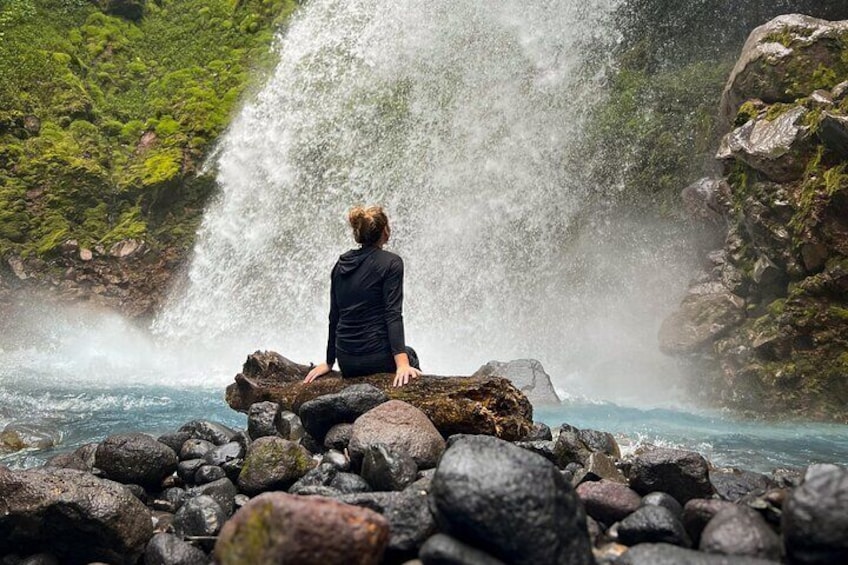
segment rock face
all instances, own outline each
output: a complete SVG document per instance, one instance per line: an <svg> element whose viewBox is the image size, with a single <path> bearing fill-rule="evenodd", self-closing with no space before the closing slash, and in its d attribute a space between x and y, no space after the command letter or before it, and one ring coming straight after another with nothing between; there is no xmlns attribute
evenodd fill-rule
<svg viewBox="0 0 848 565"><path fill-rule="evenodd" d="M367 565L380 563L389 538L389 528L385 519L375 512L320 497L305 497L274 492L261 495L251 500L226 523L215 545L215 562L224 565L240 565L246 563L296 563L306 565L339 565L352 564Z"/></svg>
<svg viewBox="0 0 848 565"><path fill-rule="evenodd" d="M445 533L471 545L486 548L488 553L505 562L519 564L541 563L562 564L588 564L593 562L587 530L585 513L574 491L554 465L541 456L492 437L480 436L456 436L444 453L432 481L430 493L433 508L438 522Z"/></svg>
<svg viewBox="0 0 848 565"><path fill-rule="evenodd" d="M97 447L95 458L95 466L102 471L105 477L123 483L131 483L151 487L158 487L164 478L177 470L177 455L171 448L149 436L141 433L111 435Z"/></svg>
<svg viewBox="0 0 848 565"><path fill-rule="evenodd" d="M82 471L55 468L12 472L0 469L0 534L0 553L6 555L26 549L35 550L46 546L65 563L86 563L94 561L135 564L153 533L151 513L129 490L114 482L102 480Z"/></svg>
<svg viewBox="0 0 848 565"><path fill-rule="evenodd" d="M681 305L663 324L659 338L662 351L690 360L702 378L694 390L716 402L745 411L848 422L848 362L843 355L848 338L848 200L848 175L844 169L848 153L848 98L844 82L848 74L848 22L829 22L799 15L780 16L752 33L725 88L720 111L729 130L716 156L724 167L725 177L711 184L723 187L719 205L710 208L724 216L723 247L710 253L702 273L696 277ZM693 191L687 188L683 198L691 198Z"/></svg>
<svg viewBox="0 0 848 565"><path fill-rule="evenodd" d="M553 387L550 377L545 371L541 363L533 359L521 359L508 362L491 361L481 367L471 376L478 377L501 377L507 379L523 393L524 393L533 405L555 405L561 402Z"/></svg>
<svg viewBox="0 0 848 565"><path fill-rule="evenodd" d="M352 384L361 383L371 384L384 392L390 399L403 400L422 410L444 436L459 433L468 433L494 435L509 440L518 440L528 435L533 428L532 406L527 397L505 379L496 377L444 377L424 376L403 387L391 387L392 377L388 375L376 375L354 379L343 379L335 372L308 384L301 383L310 367L295 363L274 352L257 352L249 356L240 374L236 376L236 382L228 387L226 395L228 404L236 410L245 411L255 402L272 401L281 405L282 409L297 412L304 403L324 395L337 393Z"/></svg>

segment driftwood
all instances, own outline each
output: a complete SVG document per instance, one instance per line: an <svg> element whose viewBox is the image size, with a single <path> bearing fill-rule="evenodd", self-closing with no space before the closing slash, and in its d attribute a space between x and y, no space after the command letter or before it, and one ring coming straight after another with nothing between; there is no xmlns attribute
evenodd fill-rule
<svg viewBox="0 0 848 565"><path fill-rule="evenodd" d="M302 404L322 395L338 392L351 384L368 383L385 391L390 398L405 401L421 409L445 437L455 433L486 434L512 441L524 438L533 429L532 406L525 395L504 378L487 376L467 377L446 377L425 375L402 387L391 387L394 374L379 374L358 378L344 379L335 371L308 384L301 382L311 367L295 363L274 352L257 352L248 356L241 373L235 377L235 382L226 388L226 401L234 409L245 413L254 402L271 401L279 403L283 409L297 412Z"/></svg>

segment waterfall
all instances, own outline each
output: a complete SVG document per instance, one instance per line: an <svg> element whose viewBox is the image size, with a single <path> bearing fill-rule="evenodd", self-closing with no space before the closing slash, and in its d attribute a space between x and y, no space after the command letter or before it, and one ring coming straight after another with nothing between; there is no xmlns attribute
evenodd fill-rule
<svg viewBox="0 0 848 565"><path fill-rule="evenodd" d="M644 394L646 381L664 391L675 370L656 350L656 332L662 315L674 306L692 269L681 236L666 226L646 225L632 219L590 216L587 211L595 183L585 180L593 155L580 155L578 144L587 111L603 94L598 80L586 66L587 53L614 33L605 20L616 0L534 0L523 2L368 0L312 0L304 5L276 44L280 61L265 87L242 108L216 154L220 193L205 214L184 285L175 291L153 328L167 338L231 344L240 356L257 348L272 348L295 360L320 362L325 348L330 270L337 256L353 246L345 213L354 204L377 203L386 206L393 229L388 248L405 258L405 314L407 341L418 349L425 371L465 375L490 359L539 358L559 387L611 400L629 391Z"/></svg>

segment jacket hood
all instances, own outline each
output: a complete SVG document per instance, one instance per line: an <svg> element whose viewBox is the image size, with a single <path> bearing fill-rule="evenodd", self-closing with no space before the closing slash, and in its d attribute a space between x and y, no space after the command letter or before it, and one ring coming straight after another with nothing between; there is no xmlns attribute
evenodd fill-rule
<svg viewBox="0 0 848 565"><path fill-rule="evenodd" d="M353 272L372 254L376 251L376 247L365 247L348 251L340 256L337 264L340 275L346 275Z"/></svg>

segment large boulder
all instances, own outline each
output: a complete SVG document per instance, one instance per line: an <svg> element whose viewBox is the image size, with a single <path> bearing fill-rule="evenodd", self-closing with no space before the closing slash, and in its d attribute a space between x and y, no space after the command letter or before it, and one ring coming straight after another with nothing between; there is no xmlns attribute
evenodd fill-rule
<svg viewBox="0 0 848 565"><path fill-rule="evenodd" d="M354 423L348 448L353 462L361 462L365 452L371 446L378 444L386 446L389 450L404 453L412 458L420 469L434 467L445 448L445 441L433 424L422 411L410 404L399 400L393 400L382 404L359 417Z"/></svg>
<svg viewBox="0 0 848 565"><path fill-rule="evenodd" d="M575 492L555 466L543 457L511 444L490 436L455 436L440 461L431 484L431 504L443 532L473 546L485 547L487 552L505 562L519 564L541 563L562 564L586 564L593 563L584 510Z"/></svg>
<svg viewBox="0 0 848 565"><path fill-rule="evenodd" d="M240 565L246 563L296 563L302 565L343 565L350 564L367 565L380 563L389 539L389 526L385 519L375 512L321 497L306 497L276 492L263 494L249 501L224 526L215 545L215 562L221 565Z"/></svg>
<svg viewBox="0 0 848 565"><path fill-rule="evenodd" d="M637 450L630 461L629 480L632 488L643 495L656 491L665 492L673 496L682 504L692 499L710 497L715 491L709 480L708 465L705 459L698 453L675 449L650 446L646 446Z"/></svg>
<svg viewBox="0 0 848 565"><path fill-rule="evenodd" d="M350 423L354 422L358 417L390 399L383 391L372 385L365 383L359 383L347 387L338 392L321 396L301 404L299 411L299 415L306 431L319 442L323 442L328 431L337 424Z"/></svg>
<svg viewBox="0 0 848 565"><path fill-rule="evenodd" d="M240 374L236 376L235 383L227 387L226 398L232 408L246 412L252 403L264 401L278 402L283 409L297 412L304 403L324 395L335 393L356 383L368 383L383 391L390 399L403 400L422 410L444 436L460 433L487 434L513 441L526 437L532 431L532 405L525 395L506 379L495 377L440 377L425 375L402 387L392 387L393 375L385 374L344 380L337 371L308 384L302 382L311 367L293 362L274 352L257 352L249 356Z"/></svg>
<svg viewBox="0 0 848 565"><path fill-rule="evenodd" d="M85 563L96 561L120 564L135 564L153 533L152 517L149 510L127 489L116 483L74 469L37 469L22 471L7 471L0 469L0 552L4 555L28 550L32 553L47 547L65 563Z"/></svg>
<svg viewBox="0 0 848 565"><path fill-rule="evenodd" d="M303 447L294 442L276 437L267 436L260 438L253 442L238 478L238 485L241 490L251 495L270 490L284 490L288 488L318 464Z"/></svg>
<svg viewBox="0 0 848 565"><path fill-rule="evenodd" d="M804 483L793 491L784 505L782 519L782 529L788 558L791 563L818 564L848 562L848 489L848 470L835 466L812 466L807 472Z"/></svg>
<svg viewBox="0 0 848 565"><path fill-rule="evenodd" d="M472 377L501 377L507 379L523 393L524 393L534 406L549 405L555 405L561 402L551 382L550 376L546 373L542 365L538 360L530 359L520 359L507 362L491 361L484 365L474 373Z"/></svg>
<svg viewBox="0 0 848 565"><path fill-rule="evenodd" d="M164 478L176 471L178 461L177 454L168 446L145 434L138 433L110 435L96 448L95 465L105 477L123 483L131 483L153 488L158 487Z"/></svg>
<svg viewBox="0 0 848 565"><path fill-rule="evenodd" d="M734 505L718 512L710 521L702 532L699 545L699 550L712 553L747 556L780 561L782 554L782 543L780 537L771 528L757 511L747 507Z"/></svg>

